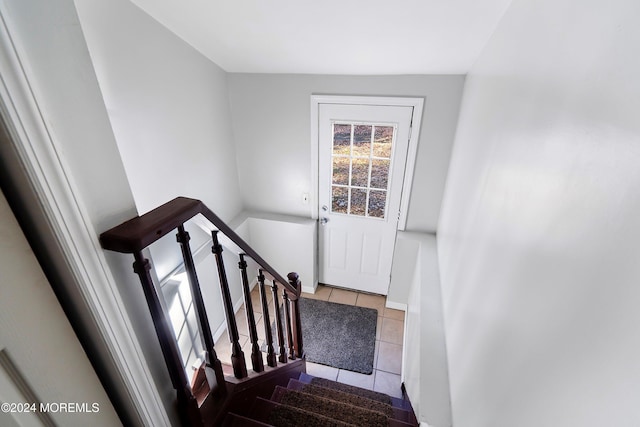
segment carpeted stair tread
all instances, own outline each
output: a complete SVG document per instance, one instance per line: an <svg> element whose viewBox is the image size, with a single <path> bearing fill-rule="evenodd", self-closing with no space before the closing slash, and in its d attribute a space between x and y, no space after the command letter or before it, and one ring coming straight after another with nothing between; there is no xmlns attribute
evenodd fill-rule
<svg viewBox="0 0 640 427"><path fill-rule="evenodd" d="M364 397L341 391L304 383L294 379L290 379L286 388L331 399L336 401L348 403L357 406L376 411L381 412L391 418L405 422L412 422L411 412L403 409L394 407L390 405Z"/></svg>
<svg viewBox="0 0 640 427"><path fill-rule="evenodd" d="M359 395L345 392L340 390L323 387L313 384L303 384L302 387L298 391L318 396L340 402L348 403L348 404L370 410L380 412L389 417L393 417L393 409L391 405ZM296 380L289 380L291 382Z"/></svg>
<svg viewBox="0 0 640 427"><path fill-rule="evenodd" d="M229 413L225 418L224 422L222 427L270 427L272 424L267 424L256 420L232 413Z"/></svg>
<svg viewBox="0 0 640 427"><path fill-rule="evenodd" d="M347 393L358 395L363 397L390 405L392 403L390 398L388 395L370 390L365 389L358 387L345 384L322 378L313 378L310 384L322 387L341 391Z"/></svg>
<svg viewBox="0 0 640 427"><path fill-rule="evenodd" d="M252 408L252 417L275 427L354 427L353 425L311 412L297 408L284 405L258 397L255 402Z"/></svg>
<svg viewBox="0 0 640 427"><path fill-rule="evenodd" d="M374 400L383 401L383 403L387 403L390 401L391 406L408 411L414 411L411 405L407 400L395 397L354 386L347 385L330 380L315 377L305 373L301 373L298 379L300 382L317 385L328 388L337 388L342 391L349 392L350 389L355 393ZM371 396L380 396L380 400ZM328 384L339 384L334 387ZM365 393L360 393L361 390Z"/></svg>
<svg viewBox="0 0 640 427"><path fill-rule="evenodd" d="M275 390L271 400L287 406L293 407L342 421L353 425L365 427L388 427L390 418L382 413L325 398L293 390L286 389L282 387L278 386Z"/></svg>

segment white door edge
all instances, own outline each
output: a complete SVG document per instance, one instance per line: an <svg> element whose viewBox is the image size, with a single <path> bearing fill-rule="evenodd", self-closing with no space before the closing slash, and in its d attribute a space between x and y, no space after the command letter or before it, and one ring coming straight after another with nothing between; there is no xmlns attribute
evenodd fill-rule
<svg viewBox="0 0 640 427"><path fill-rule="evenodd" d="M98 241L98 235L90 221L85 207L76 195L75 185L62 154L58 149L45 121L42 108L29 81L30 73L27 65L21 61L22 53L18 41L11 38L11 25L7 21L4 4L0 2L0 95L0 105L23 165L58 241L76 279L79 289L108 349L109 354L129 392L129 397L137 410L139 418L144 425L170 427L171 424L138 341L134 333L116 284Z"/></svg>
<svg viewBox="0 0 640 427"><path fill-rule="evenodd" d="M410 195L412 186L424 103L424 97L357 96L329 95L311 94L310 118L311 140L311 187L313 191L310 195L310 214L312 219L318 219L318 200L319 184L318 180L319 170L319 142L318 125L320 104L344 104L367 105L402 106L413 107L412 128L410 136L401 195L400 214L397 229L404 232L406 225Z"/></svg>

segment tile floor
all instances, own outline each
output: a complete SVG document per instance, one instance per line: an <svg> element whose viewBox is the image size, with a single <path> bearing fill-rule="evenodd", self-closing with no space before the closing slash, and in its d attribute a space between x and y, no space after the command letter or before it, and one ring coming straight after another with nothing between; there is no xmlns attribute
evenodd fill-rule
<svg viewBox="0 0 640 427"><path fill-rule="evenodd" d="M356 386L385 393L397 397L402 397L400 376L401 370L402 350L404 326L404 312L384 307L386 300L384 296L374 295L320 285L314 294L302 293L303 297L377 309L378 313L374 362L374 372L370 375L366 375L318 364L307 362L307 372L311 375L321 377ZM251 369L250 355L251 349L243 306L236 315L241 345L243 349L247 363L247 368ZM252 290L252 303L256 319L258 335L261 341L265 338L261 305L257 286ZM221 361L229 363L230 359L230 348L228 335L225 331L215 344L216 350ZM272 299L271 292L268 296L271 322L273 320Z"/></svg>

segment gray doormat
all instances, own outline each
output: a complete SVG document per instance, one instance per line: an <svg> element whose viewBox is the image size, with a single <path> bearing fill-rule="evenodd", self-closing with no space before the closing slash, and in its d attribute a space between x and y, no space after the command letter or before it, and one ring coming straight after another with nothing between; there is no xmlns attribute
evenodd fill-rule
<svg viewBox="0 0 640 427"><path fill-rule="evenodd" d="M377 316L377 310L373 309L304 298L299 302L303 336L303 347L307 361L365 374L371 374L373 370Z"/></svg>

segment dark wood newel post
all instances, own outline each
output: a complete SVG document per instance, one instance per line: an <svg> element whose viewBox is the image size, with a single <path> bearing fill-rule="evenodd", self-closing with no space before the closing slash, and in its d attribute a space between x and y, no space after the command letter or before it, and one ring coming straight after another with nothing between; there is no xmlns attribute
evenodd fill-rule
<svg viewBox="0 0 640 427"><path fill-rule="evenodd" d="M288 292L285 288L282 293L283 297L283 306L285 319L285 323L287 335L288 349L288 357L293 360L296 359L296 354L294 348L292 329L291 310L290 306L291 306L288 294Z"/></svg>
<svg viewBox="0 0 640 427"><path fill-rule="evenodd" d="M212 231L212 239L213 243L212 250L215 256L221 289L227 322L227 328L232 352L231 359L234 375L238 379L247 377L248 376L244 354L239 343L239 337L233 304L229 288L226 272L222 255L223 250L222 246L219 242L217 235L218 231Z"/></svg>
<svg viewBox="0 0 640 427"><path fill-rule="evenodd" d="M179 225L176 238L181 247L185 268L188 278L195 311L198 321L204 346L206 350L206 364L215 372L215 384L211 384L212 379L208 380L211 389L223 394L227 391L222 366L214 348L214 342L199 282L196 271L195 265L189 243L190 238L189 233L185 230L184 225Z"/></svg>
<svg viewBox="0 0 640 427"><path fill-rule="evenodd" d="M161 301L150 274L151 267L149 262L140 251L136 251L134 255L135 261L133 265L134 272L139 276L161 348L174 389L176 388L179 407L185 408L186 413L180 414L191 425L198 426L202 425L197 402L193 394L183 366L176 340L173 335L172 328L162 307Z"/></svg>
<svg viewBox="0 0 640 427"><path fill-rule="evenodd" d="M296 289L296 299L291 299L292 311L292 325L293 343L295 351L297 357L302 357L303 353L303 342L301 320L299 306L299 300L301 293L301 283L299 279L299 274L292 272L287 275L290 285Z"/></svg>

